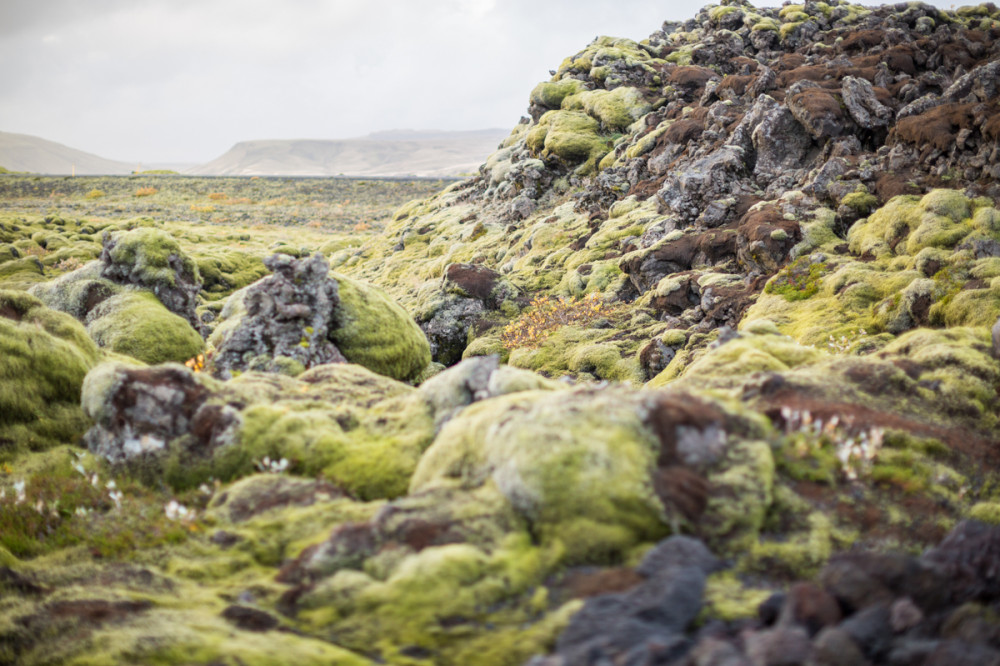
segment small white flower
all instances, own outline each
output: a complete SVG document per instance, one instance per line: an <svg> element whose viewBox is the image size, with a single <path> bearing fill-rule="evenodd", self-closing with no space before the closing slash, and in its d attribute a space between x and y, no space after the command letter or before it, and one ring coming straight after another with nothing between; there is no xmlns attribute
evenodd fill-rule
<svg viewBox="0 0 1000 666"><path fill-rule="evenodd" d="M196 511L189 509L175 500L171 500L165 507L165 512L168 519L176 521L187 522L193 520L196 516Z"/></svg>
<svg viewBox="0 0 1000 666"><path fill-rule="evenodd" d="M116 487L116 483L114 480L110 480L105 484L105 488L109 490L114 490Z"/></svg>
<svg viewBox="0 0 1000 666"><path fill-rule="evenodd" d="M87 473L83 465L78 462L73 464L74 469L79 472L82 476L87 477Z"/></svg>
<svg viewBox="0 0 1000 666"><path fill-rule="evenodd" d="M90 481L93 487L97 487L99 483L99 477L97 473L96 473L91 477Z"/></svg>
<svg viewBox="0 0 1000 666"><path fill-rule="evenodd" d="M89 513L88 509L82 506L78 506L77 508L76 506L75 512L74 512L76 516L85 516Z"/></svg>
<svg viewBox="0 0 1000 666"><path fill-rule="evenodd" d="M183 507L175 500L171 500L165 507L165 513L167 518L171 520L176 520L179 514L179 510Z"/></svg>
<svg viewBox="0 0 1000 666"><path fill-rule="evenodd" d="M24 480L20 480L13 483L13 488L16 495L16 499L15 503L19 503L24 502L26 498L25 487L26 483Z"/></svg>
<svg viewBox="0 0 1000 666"><path fill-rule="evenodd" d="M120 508L123 497L122 491L112 490L109 494L110 499L114 502L116 508Z"/></svg>
<svg viewBox="0 0 1000 666"><path fill-rule="evenodd" d="M44 514L45 504L43 500L39 499L36 503L35 506L35 510L40 514Z"/></svg>

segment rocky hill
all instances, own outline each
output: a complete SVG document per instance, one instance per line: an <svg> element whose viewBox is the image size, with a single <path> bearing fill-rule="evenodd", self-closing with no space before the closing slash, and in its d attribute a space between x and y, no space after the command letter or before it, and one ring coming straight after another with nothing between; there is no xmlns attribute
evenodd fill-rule
<svg viewBox="0 0 1000 666"><path fill-rule="evenodd" d="M135 169L136 165L108 159L34 136L5 132L0 132L0 165L9 171L48 174L69 175L75 173L79 175L127 175Z"/></svg>
<svg viewBox="0 0 1000 666"><path fill-rule="evenodd" d="M186 170L190 175L206 175L251 176L255 175L393 177L447 177L474 172L486 157L492 153L508 133L499 129L463 132L383 132L356 139L332 140L263 140L239 142L223 155L208 163Z"/></svg>
<svg viewBox="0 0 1000 666"><path fill-rule="evenodd" d="M206 242L208 231L175 228L153 218L91 220L26 214L0 224L0 566L0 663L62 663L609 664L1000 664L1000 207L1000 11L992 3L945 12L919 2L870 8L839 2L764 8L727 0L682 23L667 23L642 42L603 36L572 55L530 93L528 114L472 177L399 209L384 231L359 246L320 243L305 233L268 251L251 233L234 232L224 248Z"/></svg>

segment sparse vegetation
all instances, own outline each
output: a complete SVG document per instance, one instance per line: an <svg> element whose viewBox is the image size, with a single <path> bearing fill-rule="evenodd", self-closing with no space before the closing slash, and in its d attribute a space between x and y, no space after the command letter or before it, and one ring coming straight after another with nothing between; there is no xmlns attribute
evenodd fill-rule
<svg viewBox="0 0 1000 666"><path fill-rule="evenodd" d="M527 311L519 317L504 327L501 338L505 348L509 350L519 348L533 349L538 347L548 336L563 326L587 326L601 319L609 319L619 316L624 312L621 305L605 302L596 293L580 299L544 296L532 300Z"/></svg>

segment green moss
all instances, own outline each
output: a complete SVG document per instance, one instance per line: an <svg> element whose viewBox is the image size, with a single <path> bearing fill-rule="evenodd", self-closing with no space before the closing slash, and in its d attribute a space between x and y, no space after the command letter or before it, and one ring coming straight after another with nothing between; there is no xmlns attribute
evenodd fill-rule
<svg viewBox="0 0 1000 666"><path fill-rule="evenodd" d="M641 383L643 375L635 358L623 358L621 351L616 345L608 343L581 346L574 350L568 360L568 369L575 373L588 373L600 379L626 382Z"/></svg>
<svg viewBox="0 0 1000 666"><path fill-rule="evenodd" d="M624 86L611 91L599 90L583 92L577 95L580 105L591 116L599 120L607 130L623 130L647 113L650 109L649 104L644 101L640 93L636 88Z"/></svg>
<svg viewBox="0 0 1000 666"><path fill-rule="evenodd" d="M0 286L6 289L26 289L44 279L44 267L36 257L28 256L0 263Z"/></svg>
<svg viewBox="0 0 1000 666"><path fill-rule="evenodd" d="M776 455L777 467L783 476L800 481L809 481L834 486L841 474L841 464L834 447L828 438L819 438L805 432L799 432L786 437Z"/></svg>
<svg viewBox="0 0 1000 666"><path fill-rule="evenodd" d="M583 374L595 378L638 381L638 366L634 359L616 344L602 344L600 340L613 336L613 330L563 326L556 329L539 343L537 348L524 347L512 349L508 361L512 366L538 372L548 377L557 378L562 376Z"/></svg>
<svg viewBox="0 0 1000 666"><path fill-rule="evenodd" d="M203 281L203 291L215 297L227 295L238 289L245 287L266 276L269 272L260 257L249 253L236 250L217 250L215 251L197 251L194 256L200 277Z"/></svg>
<svg viewBox="0 0 1000 666"><path fill-rule="evenodd" d="M76 270L65 274L53 280L35 285L29 291L49 307L70 314L80 320L84 320L89 310L93 308L95 303L122 291L122 287L100 276L102 263L94 261Z"/></svg>
<svg viewBox="0 0 1000 666"><path fill-rule="evenodd" d="M805 12L805 4L790 4L782 7L779 11L778 16L782 19L788 19L792 15L803 13ZM800 18L795 20L801 20Z"/></svg>
<svg viewBox="0 0 1000 666"><path fill-rule="evenodd" d="M372 663L367 659L324 641L279 631L257 632L239 630L221 616L223 608L219 603L203 599L203 605L189 611L167 607L155 608L147 613L137 614L129 621L97 630L90 639L87 653L77 655L68 663L79 664L147 663L152 664L197 663L223 663L228 660L249 666L260 666L288 661L300 664L342 666L361 666Z"/></svg>
<svg viewBox="0 0 1000 666"><path fill-rule="evenodd" d="M857 190L843 197L840 202L840 205L848 207L860 215L867 215L869 211L875 208L878 203L878 199L867 191L862 185Z"/></svg>
<svg viewBox="0 0 1000 666"><path fill-rule="evenodd" d="M406 311L378 287L338 274L333 274L339 285L339 302L329 336L349 362L360 364L375 372L403 381L416 379L430 363L430 346L423 332Z"/></svg>
<svg viewBox="0 0 1000 666"><path fill-rule="evenodd" d="M566 560L572 562L611 561L639 542L656 538L666 532L661 506L648 485L649 468L653 461L654 442L638 418L636 407L642 396L616 389L598 391L522 392L473 404L446 425L422 458L410 484L411 493L438 487L475 488L491 479L544 543L561 543Z"/></svg>
<svg viewBox="0 0 1000 666"><path fill-rule="evenodd" d="M786 22L781 25L779 29L779 35L781 40L784 41L794 34L797 29L801 26L804 21L808 19L808 15L801 13L789 15L789 18L800 18L801 20L794 22Z"/></svg>
<svg viewBox="0 0 1000 666"><path fill-rule="evenodd" d="M651 151L655 146L657 141L669 128L673 124L674 120L664 120L652 131L647 133L643 136L629 145L624 152L627 158L632 159L643 155Z"/></svg>
<svg viewBox="0 0 1000 666"><path fill-rule="evenodd" d="M75 441L90 424L79 407L79 397L84 375L99 359L99 351L78 322L68 315L45 308L39 300L23 292L0 291L0 442L0 458L8 459L18 451L47 448L55 444Z"/></svg>
<svg viewBox="0 0 1000 666"><path fill-rule="evenodd" d="M970 508L967 517L973 520L978 520L993 525L1000 525L1000 502L978 502Z"/></svg>
<svg viewBox="0 0 1000 666"><path fill-rule="evenodd" d="M706 582L705 591L705 607L702 614L707 618L723 620L727 622L757 618L759 606L773 594L773 590L746 588L732 571L728 571L710 575Z"/></svg>
<svg viewBox="0 0 1000 666"><path fill-rule="evenodd" d="M761 17L757 16L758 20L752 24L751 30L755 32L765 31L778 32L780 29L780 23L775 19L768 17Z"/></svg>
<svg viewBox="0 0 1000 666"><path fill-rule="evenodd" d="M812 262L809 257L801 257L784 268L767 283L765 291L770 294L779 294L789 301L805 300L816 294L819 289L819 281L828 267L825 262Z"/></svg>
<svg viewBox="0 0 1000 666"><path fill-rule="evenodd" d="M271 373L248 372L213 389L212 403L236 404L240 410L239 446L219 447L208 460L192 460L180 442L169 446L171 453L165 464L166 479L176 488L192 488L211 477L227 480L250 474L265 456L273 460L287 459L293 472L311 476L322 475L356 496L367 500L403 495L422 451L429 445L434 432L433 414L427 403L408 386L354 365L336 364L315 367L295 379Z"/></svg>
<svg viewBox="0 0 1000 666"><path fill-rule="evenodd" d="M762 541L752 545L747 555L743 566L752 571L767 571L770 576L783 575L792 579L810 578L816 575L829 558L833 551L835 539L841 536L836 532L827 516L818 510L808 516L808 529L804 532L784 541Z"/></svg>
<svg viewBox="0 0 1000 666"><path fill-rule="evenodd" d="M577 111L550 111L541 117L537 126L530 131L527 139L529 148L536 154L543 156L553 155L571 164L584 164L585 168L592 170L594 166L609 150L607 139L599 134L600 128L599 122L585 113Z"/></svg>
<svg viewBox="0 0 1000 666"><path fill-rule="evenodd" d="M130 231L117 232L111 236L115 244L109 253L110 263L118 265L126 265L130 267L129 278L148 288L153 289L159 285L175 286L177 273L181 274L187 281L196 283L201 281L196 264L180 247L176 240L167 232L157 228L143 227Z"/></svg>
<svg viewBox="0 0 1000 666"><path fill-rule="evenodd" d="M945 330L918 329L907 333L886 346L881 355L891 358L896 357L906 358L921 364L923 371L919 379L936 383L935 402L941 408L956 413L977 414L989 428L996 423L996 387L1000 382L1000 370L991 355L988 328L952 328Z"/></svg>
<svg viewBox="0 0 1000 666"><path fill-rule="evenodd" d="M971 212L969 200L959 190L941 189L935 189L923 196L919 205L925 210L934 214L950 218L954 223L970 217Z"/></svg>
<svg viewBox="0 0 1000 666"><path fill-rule="evenodd" d="M705 513L699 521L699 527L703 537L714 549L736 554L755 543L772 500L775 466L770 447L765 441L744 441L730 447L727 453L723 471L709 475L712 490Z"/></svg>
<svg viewBox="0 0 1000 666"><path fill-rule="evenodd" d="M924 493L929 489L930 471L927 465L920 464L915 456L910 452L885 452L876 460L871 471L871 478L872 482L893 488L899 491L912 494Z"/></svg>
<svg viewBox="0 0 1000 666"><path fill-rule="evenodd" d="M724 17L740 10L740 7L723 5L723 6L712 7L709 11L709 17L714 21L718 21Z"/></svg>
<svg viewBox="0 0 1000 666"><path fill-rule="evenodd" d="M572 603L543 618L539 615L546 605L545 589L537 587L549 563L542 552L531 546L527 535L513 535L491 554L465 543L427 548L402 559L383 582L352 572L339 572L332 580L326 602L300 614L308 628L335 632L339 643L366 653L376 652L390 663L417 663L406 658L403 646L422 648L436 664L456 666L471 663L495 666L522 663L534 653L547 651L580 603ZM489 623L489 633L469 632L470 626ZM450 628L446 626L448 618L462 618L467 621Z"/></svg>
<svg viewBox="0 0 1000 666"><path fill-rule="evenodd" d="M93 309L87 318L87 331L99 345L112 351L131 356L150 365L170 361L182 363L204 351L204 341L187 321L166 309L151 292L128 291L108 298Z"/></svg>
<svg viewBox="0 0 1000 666"><path fill-rule="evenodd" d="M509 356L509 352L504 346L502 341L498 335L486 335L474 339L469 343L463 353L463 360L479 356L484 356L497 355L502 362L506 362Z"/></svg>
<svg viewBox="0 0 1000 666"><path fill-rule="evenodd" d="M1000 233L1000 210L987 206L976 208L976 210L972 218L972 225L975 230L982 233L994 235Z"/></svg>
<svg viewBox="0 0 1000 666"><path fill-rule="evenodd" d="M708 377L730 378L734 379L758 372L778 372L804 365L812 364L823 358L824 354L815 348L803 346L791 338L782 335L764 334L738 338L711 350L693 363L684 371L683 376L690 377L691 381L696 383Z"/></svg>
<svg viewBox="0 0 1000 666"><path fill-rule="evenodd" d="M585 82L572 78L565 78L560 80L540 83L533 89L530 95L530 103L538 104L549 109L559 109L566 97L586 90Z"/></svg>

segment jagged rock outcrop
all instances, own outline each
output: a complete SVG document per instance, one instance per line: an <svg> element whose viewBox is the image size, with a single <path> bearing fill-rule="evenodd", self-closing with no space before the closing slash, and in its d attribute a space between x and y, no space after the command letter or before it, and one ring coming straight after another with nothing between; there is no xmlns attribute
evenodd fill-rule
<svg viewBox="0 0 1000 666"><path fill-rule="evenodd" d="M303 369L326 363L347 361L329 338L329 326L339 302L337 281L329 277L329 264L320 254L300 261L286 254L276 254L265 259L265 265L274 274L247 288L242 300L246 313L237 326L223 336L215 351L213 362L218 372L248 369L277 370L280 363L290 364L299 363Z"/></svg>

